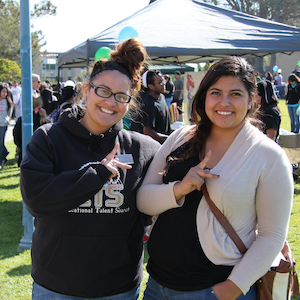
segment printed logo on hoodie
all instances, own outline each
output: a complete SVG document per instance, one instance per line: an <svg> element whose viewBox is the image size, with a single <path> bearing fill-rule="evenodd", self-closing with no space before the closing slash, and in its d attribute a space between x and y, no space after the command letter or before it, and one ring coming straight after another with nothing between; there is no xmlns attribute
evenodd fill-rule
<svg viewBox="0 0 300 300"><path fill-rule="evenodd" d="M119 214L128 213L131 207L121 208L124 202L124 196L121 192L124 188L123 182L119 181L117 182L110 182L105 184L99 192L95 195L93 200L89 200L84 203L75 209L69 210L69 213L89 213L94 214L92 213L101 214Z"/></svg>

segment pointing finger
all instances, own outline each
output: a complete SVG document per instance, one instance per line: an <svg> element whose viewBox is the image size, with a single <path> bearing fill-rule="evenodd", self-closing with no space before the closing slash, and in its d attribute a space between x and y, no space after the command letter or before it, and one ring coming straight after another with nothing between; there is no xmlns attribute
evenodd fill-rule
<svg viewBox="0 0 300 300"><path fill-rule="evenodd" d="M206 165L210 158L212 153L211 150L208 150L207 154L206 155L203 159L198 165L198 167L202 168L200 169L205 169Z"/></svg>

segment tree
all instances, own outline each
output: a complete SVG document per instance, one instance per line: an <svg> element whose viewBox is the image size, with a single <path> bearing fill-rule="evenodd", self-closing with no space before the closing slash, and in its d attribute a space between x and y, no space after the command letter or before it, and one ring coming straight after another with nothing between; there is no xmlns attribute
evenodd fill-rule
<svg viewBox="0 0 300 300"><path fill-rule="evenodd" d="M7 59L0 58L0 79L2 82L6 82L14 80L20 80L21 78L21 70L18 64L14 61Z"/></svg>
<svg viewBox="0 0 300 300"><path fill-rule="evenodd" d="M288 25L300 27L300 0L203 0L206 2L221 6L224 6L230 9L239 11L239 7L241 7L242 12L278 22L284 23Z"/></svg>
<svg viewBox="0 0 300 300"><path fill-rule="evenodd" d="M288 25L300 27L300 0L204 0L204 2L211 3L215 5L224 6L230 9L239 11L241 7L242 12L278 22L284 23ZM263 58L257 57L258 58L249 59L249 62L254 66L255 70L263 74ZM271 57L270 68L271 72L271 66L276 65L276 55L272 53Z"/></svg>
<svg viewBox="0 0 300 300"><path fill-rule="evenodd" d="M1 39L0 48L0 58L6 58L15 61L20 65L20 8L19 3L13 0L0 0L0 41ZM41 31L35 31L31 33L32 51L32 64L33 66L40 62L40 51L41 47L45 45L44 37ZM34 5L34 9L31 13L31 17L35 18L47 15L56 15L56 7L49 1L44 0L39 3Z"/></svg>

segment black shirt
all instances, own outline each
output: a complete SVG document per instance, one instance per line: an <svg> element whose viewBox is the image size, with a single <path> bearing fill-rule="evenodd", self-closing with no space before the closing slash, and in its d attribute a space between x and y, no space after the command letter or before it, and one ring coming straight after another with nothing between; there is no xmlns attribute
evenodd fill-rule
<svg viewBox="0 0 300 300"><path fill-rule="evenodd" d="M276 140L279 134L279 131L281 120L280 112L276 106L267 106L263 112L262 110L262 114L260 117L261 121L265 124L264 132L265 134L268 129L274 129L277 131L276 138Z"/></svg>
<svg viewBox="0 0 300 300"><path fill-rule="evenodd" d="M298 85L294 88L292 88L289 84L288 89L288 91L286 96L286 100L288 101L287 105L292 105L297 104L300 99L300 84L296 84Z"/></svg>
<svg viewBox="0 0 300 300"><path fill-rule="evenodd" d="M204 289L226 280L231 272L232 266L215 265L205 256L198 237L196 222L196 216L198 207L203 194L202 191L196 190L186 196L183 206L179 208L174 208L160 214L152 230L148 244L148 249L150 257L148 262L147 269L149 273L159 284L172 289L180 291L192 291ZM200 163L199 156L184 161L171 164L167 173L163 180L164 183L172 182L183 178L191 168ZM171 153L177 157L178 153L190 145L186 144Z"/></svg>
<svg viewBox="0 0 300 300"><path fill-rule="evenodd" d="M171 131L170 128L169 110L166 103L164 95L160 94L160 97L157 99L148 94L145 99L144 102L142 109L143 111L143 125L144 127L149 126L151 126L156 132L169 135Z"/></svg>

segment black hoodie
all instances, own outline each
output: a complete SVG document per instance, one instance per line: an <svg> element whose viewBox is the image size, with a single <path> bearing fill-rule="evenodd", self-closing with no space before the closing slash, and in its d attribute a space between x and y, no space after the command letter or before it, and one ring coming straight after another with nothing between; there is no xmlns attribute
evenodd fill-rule
<svg viewBox="0 0 300 300"><path fill-rule="evenodd" d="M65 111L57 124L47 124L42 126L35 132L26 148L26 152L21 165L21 190L24 202L30 212L35 218L35 229L32 241L32 277L40 285L54 292L73 296L91 298L113 295L128 291L140 284L143 273L143 221L142 214L136 209L136 192L140 185L150 163L160 144L149 137L122 129L122 121L100 136L96 136L90 133L78 122L77 111L73 108ZM121 182L117 184L107 184L111 172L99 162L111 152L117 141L120 145L117 154L132 154L134 163L131 170L119 169Z"/></svg>

